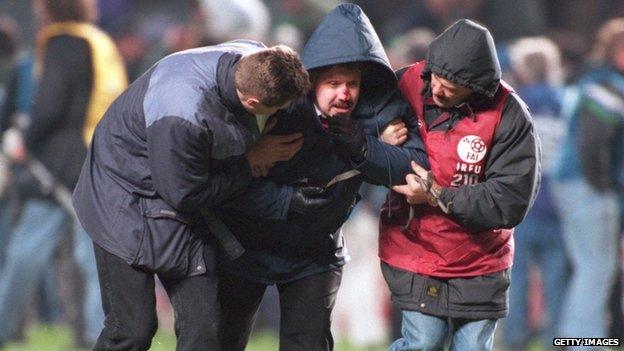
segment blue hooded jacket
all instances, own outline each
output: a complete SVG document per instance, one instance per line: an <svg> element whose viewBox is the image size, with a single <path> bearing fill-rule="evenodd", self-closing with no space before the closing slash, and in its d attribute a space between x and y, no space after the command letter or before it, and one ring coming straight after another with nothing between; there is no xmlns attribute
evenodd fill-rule
<svg viewBox="0 0 624 351"><path fill-rule="evenodd" d="M358 6L351 4L341 4L328 14L312 35L302 52L302 61L308 70L341 63L360 62L364 67L359 101L351 117L356 119L365 132L367 145L366 159L358 164L346 164L333 151L336 146L322 126L313 104L313 96L299 101L277 115L278 123L271 133L285 134L302 131L304 138L302 149L289 161L277 163L271 170L268 178L253 181L242 196L226 206L216 210L219 216L238 238L246 249L246 253L234 261L224 258L220 265L238 276L268 284L296 280L308 275L324 272L344 264L348 258L340 228L359 199L357 193L362 181L385 185L404 183L406 174L411 172L410 163L412 159L428 167L428 161L409 106L400 96L396 88L396 78L380 41L369 20ZM309 218L294 220L287 217L294 188L299 185L324 186L337 176L354 169L360 171L361 175L338 182L325 190L333 197L330 212L313 214ZM392 120L401 116L410 128L411 133L405 145L397 147L382 143L378 138L379 132Z"/></svg>

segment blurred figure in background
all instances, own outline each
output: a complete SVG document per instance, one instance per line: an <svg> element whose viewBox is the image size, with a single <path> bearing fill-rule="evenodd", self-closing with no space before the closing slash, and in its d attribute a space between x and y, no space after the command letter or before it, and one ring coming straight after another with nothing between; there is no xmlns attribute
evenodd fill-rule
<svg viewBox="0 0 624 351"><path fill-rule="evenodd" d="M78 344L86 345L94 343L103 322L103 315L94 257L90 240L78 222L74 220L69 203L60 201L61 197L51 198L50 193L64 194L67 201L77 179L95 126L108 106L127 84L123 63L112 40L91 23L98 17L95 0L35 0L34 12L41 25L37 41L36 56L37 89L30 123L24 127L23 147L11 147L10 156L15 162L23 162L30 170L36 157L51 175L44 175L51 182L42 194L32 194L25 201L23 212L12 236L6 263L0 275L0 343L5 342L17 326L17 322L24 310L42 270L50 261L55 248L64 240L64 233L73 225L74 256L84 283L84 303L82 310L85 326L75 338Z"/></svg>
<svg viewBox="0 0 624 351"><path fill-rule="evenodd" d="M0 19L0 107L1 107L6 97L7 85L8 87L10 73L13 67L18 50L18 30L17 23L11 17L2 16Z"/></svg>
<svg viewBox="0 0 624 351"><path fill-rule="evenodd" d="M389 57L394 67L402 68L408 65L425 59L428 47L431 42L436 36L434 32L424 27L417 27L400 36L393 40L389 53Z"/></svg>
<svg viewBox="0 0 624 351"><path fill-rule="evenodd" d="M268 35L271 23L271 18L268 10L265 4L260 0L231 0L227 1L215 0L198 0L206 18L207 33L211 36L214 41L219 42L231 40L238 38L243 38L255 40L265 40Z"/></svg>
<svg viewBox="0 0 624 351"><path fill-rule="evenodd" d="M34 56L31 50L16 47L11 64L4 103L0 112L0 132L5 133L8 129L7 138L3 138L3 151L1 155L4 169L2 170L3 184L0 193L0 236L0 267L4 267L5 248L11 240L13 224L20 219L23 200L39 194L39 186L23 164L11 162L4 150L8 151L12 148L21 146L20 140L13 139L16 143L12 143L10 134L22 129L29 123L33 103L34 85ZM57 262L46 266L39 275L37 295L36 304L39 320L45 323L52 323L60 317L60 306ZM11 31L16 40L20 35L13 20L9 18L1 18L0 23L0 32L13 27ZM27 312L23 311L16 332L8 336L17 340L23 338ZM19 240L28 240L25 237Z"/></svg>
<svg viewBox="0 0 624 351"><path fill-rule="evenodd" d="M179 23L168 27L162 39L158 42L154 44L141 61L140 67L138 70L139 75L146 71L159 60L166 56L175 52L181 51L201 46L202 42L202 31L198 26L192 23L187 24Z"/></svg>
<svg viewBox="0 0 624 351"><path fill-rule="evenodd" d="M560 331L557 336L566 337L582 336L587 337L607 337L607 302L618 271L619 231L620 207L618 202L622 187L621 175L622 159L624 105L624 18L616 18L608 22L599 30L591 58L595 68L583 76L575 87L565 94L562 114L566 118L567 132L565 143L558 156L555 173L558 181L554 189L563 225L563 241L571 264L572 274L562 310Z"/></svg>
<svg viewBox="0 0 624 351"><path fill-rule="evenodd" d="M509 47L509 56L512 72L515 77L517 94L527 103L533 117L533 123L542 143L542 182L539 194L527 216L515 229L515 251L509 299L510 310L503 329L503 343L510 350L524 350L533 336L538 335L543 347L551 347L553 337L557 336L557 326L563 294L565 290L567 270L567 263L562 241L559 215L552 196L551 180L554 157L562 145L565 128L564 120L560 118L563 76L559 49L552 41L545 37L531 37L519 40ZM545 305L545 314L537 331L532 331L528 319L530 302L527 301L531 284L530 271L536 267L541 274Z"/></svg>
<svg viewBox="0 0 624 351"><path fill-rule="evenodd" d="M17 24L12 18L6 17L0 17L0 132L5 130L8 123L13 112L16 98L13 95L17 92L15 87L20 70L17 66L18 52ZM11 204L15 198L10 190L9 184L11 176L10 171L10 161L6 158L4 154L0 154L0 267L4 266L4 259L6 252L6 246L8 242L12 219L12 214L13 210Z"/></svg>
<svg viewBox="0 0 624 351"><path fill-rule="evenodd" d="M208 28L206 25L206 14L199 2L189 7L184 13L186 18L170 24L162 25L163 32L156 42L152 44L147 52L142 56L140 65L138 65L137 76L145 72L159 60L172 53L207 45L217 44L218 41L213 42L208 32ZM127 46L133 46L130 42Z"/></svg>

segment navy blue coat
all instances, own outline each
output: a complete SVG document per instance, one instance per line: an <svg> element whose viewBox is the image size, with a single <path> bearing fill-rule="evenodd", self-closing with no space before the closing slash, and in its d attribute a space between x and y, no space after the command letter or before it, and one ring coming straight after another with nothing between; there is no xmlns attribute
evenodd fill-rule
<svg viewBox="0 0 624 351"><path fill-rule="evenodd" d="M364 62L366 67L359 102L352 116L357 120L366 132L367 144L366 160L359 164L345 163L334 152L336 146L322 126L314 107L312 98L304 99L277 114L278 122L272 133L284 134L298 131L304 133L303 147L291 160L279 163L271 170L268 178L254 180L244 194L216 210L217 214L239 239L247 251L234 262L224 257L220 264L228 271L252 280L268 284L295 280L311 274L323 272L342 265L347 261L347 254L340 228L359 199L357 192L363 181L389 186L404 183L406 174L411 172L410 159L428 167L428 161L409 106L396 90L396 79L383 48L369 20L357 5L343 4L331 11L310 38L302 53L302 60L307 69L349 62ZM354 169L360 171L361 175L336 183L329 191L335 192L331 213L314 216L296 221L286 218L295 187L303 184L323 186L336 176ZM377 136L391 120L402 117L410 127L409 141L400 148L382 143Z"/></svg>
<svg viewBox="0 0 624 351"><path fill-rule="evenodd" d="M198 209L219 204L243 190L251 179L251 171L243 153L260 138L255 118L244 110L234 89L234 75L236 64L241 55L255 52L265 48L262 43L250 41L236 41L216 46L194 49L174 54L163 59L133 83L110 107L96 129L94 138L74 193L74 206L80 221L95 243L135 267L161 274L179 277L200 274L206 271L202 250L206 237L206 228L198 214Z"/></svg>

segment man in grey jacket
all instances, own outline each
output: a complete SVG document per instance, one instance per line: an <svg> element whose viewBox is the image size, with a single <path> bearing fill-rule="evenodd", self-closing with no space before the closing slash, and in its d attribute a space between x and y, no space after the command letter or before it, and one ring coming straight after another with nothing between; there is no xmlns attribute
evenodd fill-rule
<svg viewBox="0 0 624 351"><path fill-rule="evenodd" d="M295 52L284 46L269 48L255 41L232 41L224 44L185 51L168 56L135 81L110 107L97 128L74 195L74 204L79 219L93 240L106 318L105 325L95 346L95 350L148 350L157 327L154 288L154 273L160 278L171 300L176 316L175 326L179 350L220 350L217 336L219 312L216 296L216 285L214 245L202 215L203 211L243 191L252 177L252 169L263 169L279 161L289 159L301 146L301 134L260 137L268 116L297 98L305 95L309 86L308 76Z"/></svg>

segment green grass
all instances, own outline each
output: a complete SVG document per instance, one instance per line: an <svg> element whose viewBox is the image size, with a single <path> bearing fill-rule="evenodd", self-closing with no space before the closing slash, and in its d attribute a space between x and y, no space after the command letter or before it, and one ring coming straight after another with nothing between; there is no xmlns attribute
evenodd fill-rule
<svg viewBox="0 0 624 351"><path fill-rule="evenodd" d="M88 351L88 349L81 349L73 347L71 333L69 327L57 325L52 326L46 325L31 325L27 331L25 342L17 343L11 343L0 349L0 351ZM246 351L278 351L278 341L276 335L269 331L261 331L254 332ZM151 351L171 351L175 350L175 337L171 332L159 330L153 340L152 344ZM364 349L356 347L344 340L339 340L336 344L335 351L385 351L387 346L382 346ZM544 351L537 342L533 342L528 348L529 351ZM596 348L596 350L624 351L616 348L605 349Z"/></svg>
<svg viewBox="0 0 624 351"><path fill-rule="evenodd" d="M11 343L5 346L1 351L87 351L90 349L78 348L74 347L72 343L72 338L70 329L64 326L56 325L52 326L44 325L33 325L27 330L25 342ZM153 340L150 350L155 351L168 351L175 350L175 337L173 334L159 331Z"/></svg>
<svg viewBox="0 0 624 351"><path fill-rule="evenodd" d="M72 339L70 329L64 326L33 325L26 331L26 341L18 343L10 343L0 350L3 351L88 351L85 349L75 348L72 344ZM269 331L254 332L246 351L276 351L278 348L278 341L275 335ZM152 344L151 351L170 351L175 350L175 336L169 332L159 331L154 338ZM344 341L339 341L336 345L336 351L364 351L360 348L357 348ZM385 347L367 349L366 351L380 351L385 350Z"/></svg>
<svg viewBox="0 0 624 351"><path fill-rule="evenodd" d="M26 339L24 343L11 343L5 346L2 350L5 351L81 351L83 350L73 347L70 331L68 328L60 326L37 325L28 329L26 333Z"/></svg>

